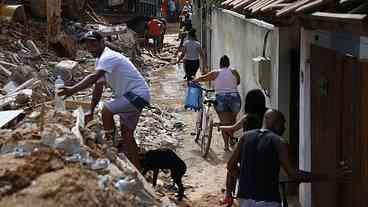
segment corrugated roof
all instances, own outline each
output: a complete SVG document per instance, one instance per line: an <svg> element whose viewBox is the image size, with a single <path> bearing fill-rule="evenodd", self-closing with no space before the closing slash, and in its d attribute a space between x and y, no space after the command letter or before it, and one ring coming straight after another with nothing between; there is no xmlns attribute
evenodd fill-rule
<svg viewBox="0 0 368 207"><path fill-rule="evenodd" d="M258 17L263 16L267 17L274 16L275 18L293 15L303 13L309 13L319 11L327 11L325 10L341 13L355 13L368 14L368 0L302 0L226 0L221 4L226 8L232 10L252 16L253 15Z"/></svg>

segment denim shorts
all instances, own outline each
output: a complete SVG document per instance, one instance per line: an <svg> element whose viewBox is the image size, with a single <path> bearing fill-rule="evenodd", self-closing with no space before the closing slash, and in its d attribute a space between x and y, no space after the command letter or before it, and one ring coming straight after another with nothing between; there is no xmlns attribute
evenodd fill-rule
<svg viewBox="0 0 368 207"><path fill-rule="evenodd" d="M232 112L237 113L240 111L241 107L241 99L239 93L227 93L223 94L216 94L216 103L217 101L215 108L216 112L220 113L223 112Z"/></svg>

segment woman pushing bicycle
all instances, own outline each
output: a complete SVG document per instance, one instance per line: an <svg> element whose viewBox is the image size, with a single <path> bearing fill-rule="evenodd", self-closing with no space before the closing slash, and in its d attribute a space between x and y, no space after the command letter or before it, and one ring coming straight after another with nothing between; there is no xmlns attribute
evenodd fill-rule
<svg viewBox="0 0 368 207"><path fill-rule="evenodd" d="M204 82L213 81L216 97L216 102L215 109L219 117L222 126L229 126L235 124L237 115L239 113L241 106L241 99L237 87L240 83L240 78L239 73L235 70L229 68L230 64L229 56L223 55L220 60L220 69L208 73L193 80L193 82ZM224 151L230 151L229 146L229 138L232 137L232 134L223 132L222 134L224 141Z"/></svg>

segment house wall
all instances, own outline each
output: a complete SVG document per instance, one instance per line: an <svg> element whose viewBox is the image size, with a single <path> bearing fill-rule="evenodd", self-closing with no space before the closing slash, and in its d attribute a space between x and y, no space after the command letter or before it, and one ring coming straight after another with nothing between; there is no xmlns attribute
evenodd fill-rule
<svg viewBox="0 0 368 207"><path fill-rule="evenodd" d="M301 31L300 67L300 117L299 121L300 125L299 142L299 167L301 170L310 171L311 169L311 100L310 77L310 65L309 61L310 55L310 46L313 41L313 32L306 30L302 28ZM303 207L311 207L311 184L300 184L299 194L300 202Z"/></svg>
<svg viewBox="0 0 368 207"><path fill-rule="evenodd" d="M266 51L266 56L270 58L272 67L271 72L271 85L270 96L267 100L269 107L278 109L286 116L286 129L284 137L289 140L290 126L290 122L295 120L290 120L290 104L292 97L290 92L291 84L291 48L299 48L299 39L298 30L289 27L279 28L262 21L254 19L247 19L242 15L231 11L213 8L211 14L210 25L210 42L207 53L211 55L209 62L213 69L218 67L220 57L225 54L229 56L231 61L231 66L239 71L242 81L239 87L243 103L247 92L252 89L261 88L258 79L258 72L255 68L252 59L262 55L265 33L270 30L271 32L267 40ZM295 96L296 102L298 102L298 98ZM296 135L295 139L299 139Z"/></svg>
<svg viewBox="0 0 368 207"><path fill-rule="evenodd" d="M247 92L252 89L260 88L258 81L258 72L253 69L252 59L262 55L264 36L268 30L273 30L269 36L266 52L267 56L271 57L272 65L271 96L268 100L269 106L276 108L278 107L278 79L279 81L278 66L279 62L277 49L279 44L278 37L278 29L272 25L264 22L252 19L245 19L244 16L230 11L214 8L211 15L211 64L213 68L218 68L220 57L226 54L230 57L231 66L239 71L241 78L240 92L243 100Z"/></svg>

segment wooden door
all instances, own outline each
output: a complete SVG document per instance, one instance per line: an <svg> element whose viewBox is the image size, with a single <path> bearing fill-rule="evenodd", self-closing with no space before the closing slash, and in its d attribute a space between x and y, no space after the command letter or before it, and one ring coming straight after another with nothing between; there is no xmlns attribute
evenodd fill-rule
<svg viewBox="0 0 368 207"><path fill-rule="evenodd" d="M342 95L342 103L340 112L342 120L341 121L341 133L338 151L339 158L340 162L343 162L351 168L358 165L356 157L359 153L354 149L359 138L357 131L359 127L358 110L359 112L358 95L359 97L358 79L357 75L359 70L358 62L357 58L348 55L342 56L342 83L341 81L342 89L341 93ZM353 204L353 186L352 182L341 182L339 185L339 192L338 199L340 206L346 207L357 206Z"/></svg>
<svg viewBox="0 0 368 207"><path fill-rule="evenodd" d="M357 90L354 90L357 84L354 71L357 71L357 61L352 57L339 54L336 51L312 45L311 52L311 102L312 148L312 172L326 172L338 168L343 161L351 167L353 164L353 150L356 128L357 119L356 115L357 101ZM340 207L348 207L352 206L352 196L353 192L352 183L323 182L312 184L312 207L325 207L329 206Z"/></svg>
<svg viewBox="0 0 368 207"><path fill-rule="evenodd" d="M338 166L338 157L337 153L339 136L340 122L341 119L339 111L341 107L341 94L336 92L341 92L341 83L342 75L338 57L335 51L312 45L311 52L311 127L312 125L311 134L311 153L312 172L320 172L327 171L334 169ZM312 185L312 207L324 207L331 206L338 207L338 187L336 183L317 183Z"/></svg>

